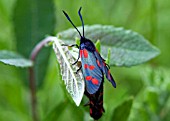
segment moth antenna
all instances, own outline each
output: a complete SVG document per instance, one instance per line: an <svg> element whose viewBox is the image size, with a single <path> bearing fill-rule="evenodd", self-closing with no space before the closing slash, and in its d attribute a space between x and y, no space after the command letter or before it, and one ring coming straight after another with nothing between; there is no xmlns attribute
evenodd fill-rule
<svg viewBox="0 0 170 121"><path fill-rule="evenodd" d="M82 37L80 32L73 23L68 15L64 10L63 12L64 14L69 21L77 31L79 33L80 37Z"/></svg>
<svg viewBox="0 0 170 121"><path fill-rule="evenodd" d="M84 36L84 24L83 19L81 14L81 10L82 8L81 6L78 12L80 18L82 23L83 31L83 38Z"/></svg>

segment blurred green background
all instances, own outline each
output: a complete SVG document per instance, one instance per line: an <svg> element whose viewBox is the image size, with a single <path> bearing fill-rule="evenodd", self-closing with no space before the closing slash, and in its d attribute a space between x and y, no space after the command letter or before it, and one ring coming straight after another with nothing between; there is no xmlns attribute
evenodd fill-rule
<svg viewBox="0 0 170 121"><path fill-rule="evenodd" d="M82 12L85 24L93 25L94 24L113 25L117 27L123 27L126 29L130 29L141 34L161 50L161 54L157 57L147 63L137 66L129 68L121 67L111 67L111 70L117 83L117 87L115 90L111 84L105 81L104 96L104 106L106 111L100 121L107 121L170 121L170 115L168 115L170 111L170 58L169 54L170 34L169 35L170 27L170 15L170 1L166 0L161 1L157 0L73 0L0 0L0 50L7 50L16 51L24 56L28 58L32 48L47 35L55 35L61 31L71 27L70 23L66 19L61 10L67 11L74 22L77 26L81 25L77 12L77 11L81 5L83 8ZM49 121L64 121L68 120L73 121L87 121L92 120L89 116L89 108L82 105L88 100L84 98L81 105L78 108L71 99L65 88L60 76L59 67L56 63L56 59L54 53L49 49L45 49L41 52L38 60L42 60L42 67L37 73L43 75L38 79L37 86L37 95L38 115L40 120ZM0 121L30 121L32 120L30 96L28 81L25 77L27 77L27 73L26 69L17 68L0 63Z"/></svg>

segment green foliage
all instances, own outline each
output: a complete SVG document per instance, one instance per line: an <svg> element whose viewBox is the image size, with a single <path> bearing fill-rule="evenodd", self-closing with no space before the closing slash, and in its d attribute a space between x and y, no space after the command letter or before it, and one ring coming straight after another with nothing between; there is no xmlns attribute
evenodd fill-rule
<svg viewBox="0 0 170 121"><path fill-rule="evenodd" d="M0 27L1 25L0 30L0 48L1 50L8 49L14 49L14 39L12 31L12 27L13 27L11 22L12 18L13 7L16 1L17 0L11 0L5 1L7 0L1 0L0 3Z"/></svg>
<svg viewBox="0 0 170 121"><path fill-rule="evenodd" d="M150 121L168 121L170 118L167 112L169 112L170 110L170 104L169 106L170 99L170 95L169 97L170 91L170 84L169 79L170 79L169 75L170 71L169 69L159 68L154 68L146 67L142 69L142 73L141 74L143 78L144 86L143 88L137 97L132 109L132 112L130 116L129 121L134 120L145 121L143 120ZM140 120L139 118L140 116Z"/></svg>
<svg viewBox="0 0 170 121"><path fill-rule="evenodd" d="M0 112L0 120L3 121L15 121L19 120L26 121L31 121L30 106L30 100L29 90L24 86L19 74L15 67L0 64L1 73L0 74Z"/></svg>
<svg viewBox="0 0 170 121"><path fill-rule="evenodd" d="M90 26L85 26L85 32L86 38L88 38L92 40L95 40L99 39L100 40L102 44L101 49L101 54L105 57L107 57L108 52L108 48L110 48L112 53L110 59L113 61L110 61L110 65L121 66L132 66L140 64L145 62L155 57L160 53L158 49L152 45L142 36L130 30L125 30L122 28L118 28L111 26L94 25ZM61 39L66 40L74 41L75 38L79 36L77 32L73 29L70 29L59 33ZM77 28L81 31L82 26Z"/></svg>
<svg viewBox="0 0 170 121"><path fill-rule="evenodd" d="M109 47L108 52L108 53L106 61L107 64L110 64L111 50Z"/></svg>
<svg viewBox="0 0 170 121"><path fill-rule="evenodd" d="M95 46L99 53L101 52L101 44L100 40L97 40L95 44Z"/></svg>
<svg viewBox="0 0 170 121"><path fill-rule="evenodd" d="M68 103L64 102L62 102L59 104L48 114L47 115L45 119L42 121L54 121L57 120L55 121L59 120L59 115L61 115L67 107L68 105Z"/></svg>
<svg viewBox="0 0 170 121"><path fill-rule="evenodd" d="M128 118L130 113L133 102L133 98L131 98L129 99L124 101L122 104L115 108L113 115L111 119L112 120L110 121L115 120L118 121L116 120L123 121L127 121Z"/></svg>
<svg viewBox="0 0 170 121"><path fill-rule="evenodd" d="M13 18L14 20L14 27L16 38L16 47L17 51L26 57L29 58L31 51L35 46L38 42L39 42L44 38L46 34L52 34L52 33L54 29L55 16L54 15L54 5L52 0L40 0L42 1L36 0L17 0ZM46 73L46 70L49 57L50 49L48 48L42 49L36 60L35 65L36 77L38 85L42 84L43 81Z"/></svg>
<svg viewBox="0 0 170 121"><path fill-rule="evenodd" d="M13 52L7 51L0 51L0 62L3 62L4 64L11 65L18 67L30 67L34 64L29 60L24 58L20 55Z"/></svg>

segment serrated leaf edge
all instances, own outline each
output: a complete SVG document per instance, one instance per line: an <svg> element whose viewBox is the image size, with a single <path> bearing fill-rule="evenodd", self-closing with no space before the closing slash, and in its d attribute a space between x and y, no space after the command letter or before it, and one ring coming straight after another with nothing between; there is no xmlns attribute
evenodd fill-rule
<svg viewBox="0 0 170 121"><path fill-rule="evenodd" d="M80 90L78 89L78 85L77 76L79 79L79 76L82 82L82 86L83 90L81 92L77 97L80 99L77 100L73 98L75 97L72 97L77 106L79 106L80 103L82 99L84 92L84 88L85 86L84 81L81 70L79 73L78 71L78 75L74 74L73 67L74 66L71 66L71 62L69 62L65 54L67 52L69 52L68 47L62 46L61 47L61 43L63 44L62 40L59 39L55 37L53 37L53 48L56 54L56 56L58 56L57 53L58 55L58 49L60 53L64 60L64 61L66 64L68 68L68 69L70 72L75 82L76 86L76 91L79 92ZM67 88L67 84L66 87L67 91L71 94L69 90ZM72 58L74 58L75 61L75 59L74 56L71 55L69 55L73 57ZM77 67L74 67L74 68L78 69L78 65ZM62 73L61 71L62 79L63 77ZM63 80L65 81L65 85L67 80ZM62 68L61 65L60 63L60 68ZM59 58L57 57L58 58L58 60L59 62Z"/></svg>

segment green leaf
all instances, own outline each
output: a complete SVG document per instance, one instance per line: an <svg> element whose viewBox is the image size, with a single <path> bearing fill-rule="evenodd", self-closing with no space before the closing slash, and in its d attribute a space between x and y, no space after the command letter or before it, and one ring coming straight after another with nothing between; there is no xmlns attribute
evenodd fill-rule
<svg viewBox="0 0 170 121"><path fill-rule="evenodd" d="M69 104L66 102L62 102L59 104L53 109L49 112L43 121L57 121L58 120L60 116L63 112L67 106Z"/></svg>
<svg viewBox="0 0 170 121"><path fill-rule="evenodd" d="M24 58L20 55L16 53L10 51L2 50L4 51L0 51L0 62L3 62L5 64L14 66L19 67L31 67L33 65L32 61L29 60Z"/></svg>
<svg viewBox="0 0 170 121"><path fill-rule="evenodd" d="M84 80L83 76L81 71L79 71L76 73L75 73L80 67L79 68L78 64L74 65L72 65L76 60L78 56L78 54L75 59L73 55L73 50L69 50L67 46L61 46L61 44L65 44L62 41L55 37L54 38L53 49L54 49L57 59L58 63L59 62L62 78L62 81L63 79L67 90L78 107L83 97L85 87Z"/></svg>
<svg viewBox="0 0 170 121"><path fill-rule="evenodd" d="M106 25L92 25L90 26L86 25L85 28L85 34L86 38L93 40L95 40L94 42L99 39L101 42L101 50L102 54L106 59L108 51L108 48L111 48L111 58L109 59L113 60L109 63L112 65L119 66L132 66L140 64L145 62L155 57L160 53L158 49L152 45L142 36L137 33L130 30L126 30L122 28L117 28L112 26ZM70 29L59 33L61 39L63 40L74 41L75 37L77 37L79 36L76 30L74 29ZM82 31L82 27L78 27L79 30Z"/></svg>
<svg viewBox="0 0 170 121"><path fill-rule="evenodd" d="M80 43L80 39L78 38L76 38L76 43L79 47Z"/></svg>
<svg viewBox="0 0 170 121"><path fill-rule="evenodd" d="M130 98L129 99L125 101L114 110L111 121L115 120L116 121L127 121L130 113L133 102L133 98L132 97Z"/></svg>
<svg viewBox="0 0 170 121"><path fill-rule="evenodd" d="M108 52L108 53L106 61L107 64L110 64L111 50L109 47Z"/></svg>
<svg viewBox="0 0 170 121"><path fill-rule="evenodd" d="M101 52L101 45L100 40L97 40L95 44L95 46L99 53Z"/></svg>
<svg viewBox="0 0 170 121"><path fill-rule="evenodd" d="M14 27L16 38L17 44L17 51L23 55L28 58L29 57L32 50L38 42L42 40L47 34L52 34L54 30L55 22L55 17L54 13L55 13L53 0L17 0L16 5L14 12ZM44 79L46 73L50 52L50 48L43 48L36 59L35 65L36 79L38 83L38 85L40 85Z"/></svg>
<svg viewBox="0 0 170 121"><path fill-rule="evenodd" d="M160 91L159 93L160 90L157 90L157 88L152 87L148 87L145 89L146 93L145 96L146 94L146 101L150 110L153 112L156 112L154 113L158 112L159 106L159 98L160 94L159 96Z"/></svg>

